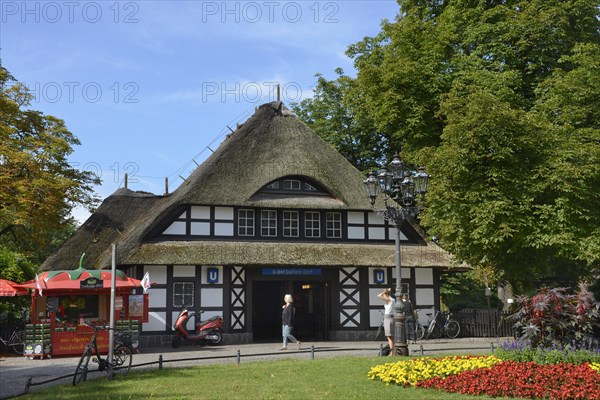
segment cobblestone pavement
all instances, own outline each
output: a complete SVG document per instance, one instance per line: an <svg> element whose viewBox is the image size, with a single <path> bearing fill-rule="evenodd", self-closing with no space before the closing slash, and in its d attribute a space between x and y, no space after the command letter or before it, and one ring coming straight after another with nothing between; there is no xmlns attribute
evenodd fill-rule
<svg viewBox="0 0 600 400"><path fill-rule="evenodd" d="M236 363L239 355L242 363L284 358L310 359L314 354L314 358L333 357L345 355L366 356L378 356L381 346L385 343L372 341L368 342L359 342L304 342L300 351L295 350L295 345L291 344L288 351L280 351L281 343L262 343L238 345L208 346L204 347L191 345L185 345L177 349L166 347L142 349L139 354L134 354L132 370L159 368L157 364L140 366L142 364L157 362L162 354L164 367L183 367L215 363ZM35 383L74 373L79 357L64 357L45 359L1 355L0 360L0 399L6 399L23 392L30 377L34 385L30 390L37 391L46 386L71 383L72 377L37 386ZM466 354L490 354L493 346L497 346L504 340L496 338L462 338L458 339L442 339L422 341L415 344L409 343L409 355L428 355L457 353ZM90 379L101 376L99 372L93 372ZM206 358L201 360L185 360L191 358Z"/></svg>

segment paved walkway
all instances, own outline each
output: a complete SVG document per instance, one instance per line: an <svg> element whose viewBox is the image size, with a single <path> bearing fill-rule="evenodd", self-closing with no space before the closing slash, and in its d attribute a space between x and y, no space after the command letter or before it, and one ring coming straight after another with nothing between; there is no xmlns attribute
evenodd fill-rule
<svg viewBox="0 0 600 400"><path fill-rule="evenodd" d="M162 354L165 367L185 367L219 362L236 363L239 353L241 363L293 357L310 359L314 350L314 358L333 357L344 355L367 356L377 357L383 342L309 342L303 343L300 351L295 350L295 345L291 344L288 351L280 351L281 343L264 343L237 345L209 346L205 347L190 345L185 345L177 349L166 347L142 349L141 354L135 354L133 358L133 370L158 368L157 364L137 367L141 364L157 362ZM65 357L46 359L30 359L23 357L0 356L0 399L6 399L24 391L28 378L34 383L73 373L80 357ZM493 346L497 346L504 340L495 338L462 338L460 339L442 339L423 341L409 345L410 355L420 355L422 350L425 355L460 353L465 354L490 354ZM32 386L30 391L36 391L45 386L72 383L72 377L38 386ZM202 360L185 360L191 358L206 358ZM91 373L92 379L101 373ZM173 363L169 360L179 360Z"/></svg>

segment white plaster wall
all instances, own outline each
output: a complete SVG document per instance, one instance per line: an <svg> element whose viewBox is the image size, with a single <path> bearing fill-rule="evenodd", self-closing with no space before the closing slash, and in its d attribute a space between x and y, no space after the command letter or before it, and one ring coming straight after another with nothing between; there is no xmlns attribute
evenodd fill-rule
<svg viewBox="0 0 600 400"><path fill-rule="evenodd" d="M150 281L151 283L162 284L166 284L167 280L167 269L166 265L146 265L143 270L145 276L146 271L149 273ZM152 288L148 290L153 290Z"/></svg>
<svg viewBox="0 0 600 400"><path fill-rule="evenodd" d="M163 234L168 235L185 235L186 233L186 223L183 221L174 221L164 232L163 230Z"/></svg>
<svg viewBox="0 0 600 400"><path fill-rule="evenodd" d="M381 227L369 227L368 230L369 235L369 239L377 240L381 240L385 239L385 228Z"/></svg>
<svg viewBox="0 0 600 400"><path fill-rule="evenodd" d="M149 312L148 321L142 324L142 329L144 332L149 331L163 331L167 328L166 321L166 312Z"/></svg>
<svg viewBox="0 0 600 400"><path fill-rule="evenodd" d="M417 285L433 285L433 272L432 268L415 268L415 280Z"/></svg>
<svg viewBox="0 0 600 400"><path fill-rule="evenodd" d="M434 306L435 303L434 298L434 288L417 288L416 293L415 304L420 307L427 306Z"/></svg>
<svg viewBox="0 0 600 400"><path fill-rule="evenodd" d="M419 321L425 326L423 327L427 327L427 325L431 320L434 310L433 306L429 308L423 309L418 309L417 312Z"/></svg>
<svg viewBox="0 0 600 400"><path fill-rule="evenodd" d="M154 288L154 289L150 288L148 294L149 292L148 301L148 308L158 308L167 306L166 297L167 291L163 287L162 289Z"/></svg>
<svg viewBox="0 0 600 400"><path fill-rule="evenodd" d="M388 228L388 233L390 240L395 240L396 230L396 228L392 227L390 228ZM401 241L405 241L409 239L404 235L405 234L401 231L400 233L400 237Z"/></svg>
<svg viewBox="0 0 600 400"><path fill-rule="evenodd" d="M364 229L363 227L348 227L348 238L351 239L363 239L365 238Z"/></svg>
<svg viewBox="0 0 600 400"><path fill-rule="evenodd" d="M364 224L364 216L363 212L357 212L351 211L347 213L348 223L355 224Z"/></svg>
<svg viewBox="0 0 600 400"><path fill-rule="evenodd" d="M210 217L210 207L206 206L192 206L191 209L191 218L194 219L209 219Z"/></svg>
<svg viewBox="0 0 600 400"><path fill-rule="evenodd" d="M214 316L223 316L222 312L220 311L204 311L201 315L201 320L206 320ZM242 319L243 321L243 318Z"/></svg>
<svg viewBox="0 0 600 400"><path fill-rule="evenodd" d="M383 301L378 298L377 295L383 291L383 288L370 288L369 291L369 304L373 306L376 305L381 305L381 306L383 310Z"/></svg>
<svg viewBox="0 0 600 400"><path fill-rule="evenodd" d="M201 300L201 308L208 307L223 307L223 288L202 288L200 292Z"/></svg>
<svg viewBox="0 0 600 400"><path fill-rule="evenodd" d="M192 265L175 265L173 268L173 277L195 277L196 273L196 266Z"/></svg>
<svg viewBox="0 0 600 400"><path fill-rule="evenodd" d="M232 220L234 219L234 211L232 207L215 207L215 219Z"/></svg>
<svg viewBox="0 0 600 400"><path fill-rule="evenodd" d="M373 213L368 213L368 223L371 224L379 224L384 225L385 222L383 216Z"/></svg>
<svg viewBox="0 0 600 400"><path fill-rule="evenodd" d="M222 236L233 236L234 232L234 224L232 223L215 223L215 235Z"/></svg>
<svg viewBox="0 0 600 400"><path fill-rule="evenodd" d="M381 323L383 316L383 308L382 306L381 310L377 310L373 309L369 310L369 326L372 327L378 327Z"/></svg>
<svg viewBox="0 0 600 400"><path fill-rule="evenodd" d="M193 235L209 235L210 233L210 223L206 222L191 222L190 227L190 234Z"/></svg>

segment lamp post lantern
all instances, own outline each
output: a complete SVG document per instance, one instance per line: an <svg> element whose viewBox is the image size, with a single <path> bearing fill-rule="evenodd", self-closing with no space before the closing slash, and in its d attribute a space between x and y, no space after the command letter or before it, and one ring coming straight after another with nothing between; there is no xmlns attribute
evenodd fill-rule
<svg viewBox="0 0 600 400"><path fill-rule="evenodd" d="M425 167L421 165L416 172L411 171L396 154L388 165L383 167L378 171L372 172L364 182L368 196L373 207L379 194L383 194L385 209L373 209L376 213L382 216L395 227L395 240L396 294L394 323L395 331L395 351L397 355L408 356L408 347L405 327L406 317L403 310L402 301L402 284L400 242L401 226L406 219L416 217L420 211L420 205L424 205L424 198L427 191L430 176L425 172Z"/></svg>

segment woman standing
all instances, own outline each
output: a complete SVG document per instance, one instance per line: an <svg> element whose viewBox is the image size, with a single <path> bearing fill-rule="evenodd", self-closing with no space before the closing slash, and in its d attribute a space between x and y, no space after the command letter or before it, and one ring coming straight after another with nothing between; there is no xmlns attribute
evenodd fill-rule
<svg viewBox="0 0 600 400"><path fill-rule="evenodd" d="M293 297L289 294L284 295L284 302L282 314L282 325L283 347L279 350L287 350L288 340L297 343L297 349L300 350L301 346L301 342L296 339L291 333L293 328L295 316L295 309L293 305Z"/></svg>
<svg viewBox="0 0 600 400"><path fill-rule="evenodd" d="M387 339L390 350L389 356L395 355L394 327L394 310L395 300L392 295L391 289L389 288L378 294L378 297L385 302L384 307L384 332Z"/></svg>

